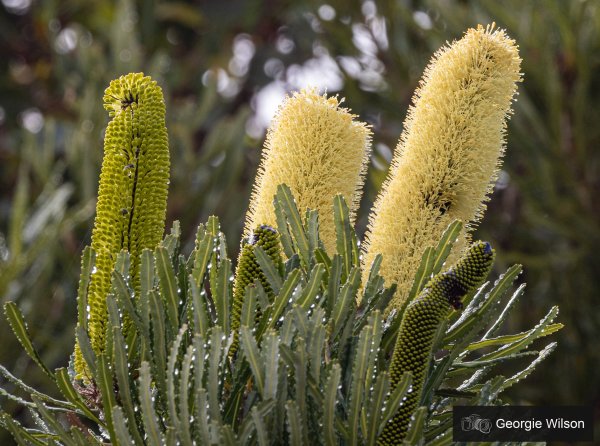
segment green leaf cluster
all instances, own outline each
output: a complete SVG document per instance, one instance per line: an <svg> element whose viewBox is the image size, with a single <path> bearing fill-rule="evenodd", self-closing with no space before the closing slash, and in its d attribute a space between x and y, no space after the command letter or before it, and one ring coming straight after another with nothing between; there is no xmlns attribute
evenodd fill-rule
<svg viewBox="0 0 600 446"><path fill-rule="evenodd" d="M17 390L0 392L21 404L31 413L36 426L25 427L3 412L0 421L20 444L87 445L91 444L206 445L279 444L374 445L413 389L411 372L392 381L388 369L405 310L381 317L396 288L386 286L378 272L381 256L372 263L367 282L361 284L358 239L349 224L348 207L340 195L334 198L337 253L329 257L319 237L318 213L310 210L302 217L287 186L280 186L274 201L281 245L287 259L281 269L258 243L253 250L270 291L258 280L245 288L238 332L232 328L233 280L232 265L217 217L198 227L194 248L188 256L183 252L178 223L154 250L144 250L140 257L140 296L134 300L128 252L120 252L111 275L111 289L106 299L108 316L107 348L98 355L91 346L86 318L80 319L76 337L84 359L92 375L89 383L74 379L73 368L50 371L39 357L19 309L12 302L5 306L6 315L23 348L48 375L62 395L62 400L40 393L1 367L0 372ZM554 348L554 342L538 352L528 349L534 341L561 328L553 322L558 310L554 308L532 330L508 336L497 332L524 288L508 293L521 268L515 265L493 284L485 284L462 300L466 309L449 313L436 330L421 395L403 440L407 444L451 444L451 406L457 402L482 405L501 404L500 393L528 375ZM448 228L438 246L426 249L411 294L411 301L426 292L429 279L442 271L445 259L461 226L456 222ZM84 252L79 304L85 308L95 255L91 247ZM508 361L520 364L521 370L508 378L494 373L495 365ZM236 332L240 338L238 354L229 354ZM132 321L128 330L124 330L124 319Z"/></svg>

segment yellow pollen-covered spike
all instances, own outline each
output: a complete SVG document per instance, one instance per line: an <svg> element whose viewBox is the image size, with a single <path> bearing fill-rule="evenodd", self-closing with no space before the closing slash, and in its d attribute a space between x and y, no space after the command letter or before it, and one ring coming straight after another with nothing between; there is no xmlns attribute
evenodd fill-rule
<svg viewBox="0 0 600 446"><path fill-rule="evenodd" d="M400 308L407 296L424 249L437 243L443 232L452 221L461 220L465 226L449 258L450 263L456 260L469 241L471 232L482 216L487 199L493 188L504 147L506 124L517 83L520 79L520 60L516 44L502 30L480 27L468 30L463 38L439 50L432 59L414 96L388 176L371 212L363 252L363 271L367 272L376 255L384 254L380 273L389 284L398 283L397 291L388 309Z"/></svg>
<svg viewBox="0 0 600 446"><path fill-rule="evenodd" d="M246 238L258 224L276 225L273 200L278 185L285 183L290 187L302 215L307 208L319 210L321 237L328 252L333 253L335 249L332 198L340 192L349 204L353 223L362 192L362 186L370 151L371 131L367 125L354 119L347 109L340 107L340 101L335 97L320 96L314 89L307 89L296 93L286 99L279 109L268 132L246 219L245 232Z"/></svg>

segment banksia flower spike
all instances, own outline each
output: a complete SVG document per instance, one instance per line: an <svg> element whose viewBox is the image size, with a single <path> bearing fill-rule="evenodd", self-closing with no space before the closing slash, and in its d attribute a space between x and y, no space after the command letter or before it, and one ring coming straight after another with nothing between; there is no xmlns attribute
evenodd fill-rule
<svg viewBox="0 0 600 446"><path fill-rule="evenodd" d="M455 259L469 241L469 234L482 216L488 196L493 188L504 147L506 120L511 112L510 105L516 91L516 84L520 79L520 60L515 42L493 26L470 29L462 39L438 51L427 68L413 99L388 177L370 215L363 258L364 271L368 271L370 265L377 254L383 253L381 273L388 283L398 283L398 289L389 309L400 307L407 296L424 248L435 244L449 224L457 219L466 224L450 258Z"/></svg>
<svg viewBox="0 0 600 446"><path fill-rule="evenodd" d="M246 219L245 236L260 224L276 225L273 200L278 185L285 183L289 186L297 202L298 208L302 213L308 208L319 210L321 237L328 251L333 253L335 246L332 200L336 194L341 193L350 205L352 223L359 204L364 176L370 149L371 130L365 124L354 120L355 116L341 106L337 98L321 96L313 89L300 91L287 98L280 108L268 133Z"/></svg>
<svg viewBox="0 0 600 446"><path fill-rule="evenodd" d="M396 387L405 372L412 372L412 391L407 396L394 418L388 422L378 439L378 444L382 446L402 444L411 417L419 404L428 365L431 359L434 338L439 325L450 313L451 308L462 308L461 298L479 287L489 273L494 259L494 252L488 242L476 242L455 267L434 277L417 298L408 305L402 321L389 370L392 389Z"/></svg>
<svg viewBox="0 0 600 446"><path fill-rule="evenodd" d="M165 106L161 88L150 77L146 77L141 73L131 73L111 82L104 95L104 106L112 119L107 126L104 144L104 153L91 246L96 253L95 270L92 275L88 290L88 325L91 344L97 354L104 350L107 315L106 298L111 286L111 275L118 252L124 250L130 253L130 280L137 294L139 290L139 275L140 255L143 249L153 249L161 240L164 230L170 165L167 132L165 125ZM84 369L82 358L76 348L76 370L80 375Z"/></svg>
<svg viewBox="0 0 600 446"><path fill-rule="evenodd" d="M266 225L262 225L254 230L242 248L239 258L235 278L233 296L231 323L231 328L234 335L234 340L229 351L232 357L237 351L238 345L238 337L237 333L240 327L240 321L246 288L258 280L266 292L268 297L271 298L273 293L269 284L257 261L254 250L257 245L262 248L276 266L280 267L282 262L281 255L281 249L278 232L273 228Z"/></svg>

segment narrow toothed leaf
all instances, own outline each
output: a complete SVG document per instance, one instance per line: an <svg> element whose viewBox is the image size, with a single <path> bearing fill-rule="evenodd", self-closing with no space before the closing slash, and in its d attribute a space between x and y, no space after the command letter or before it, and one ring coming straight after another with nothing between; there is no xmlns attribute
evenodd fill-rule
<svg viewBox="0 0 600 446"><path fill-rule="evenodd" d="M103 354L98 356L97 361L97 369L96 373L97 379L97 385L100 391L102 401L103 411L108 432L110 433L111 442L116 443L116 437L112 417L112 410L116 405L114 381L112 371L106 357Z"/></svg>
<svg viewBox="0 0 600 446"><path fill-rule="evenodd" d="M310 253L308 239L305 233L301 217L289 187L283 184L277 187L276 197L287 219L291 233L301 259L305 265L309 265Z"/></svg>
<svg viewBox="0 0 600 446"><path fill-rule="evenodd" d="M290 438L290 445L295 446L301 446L309 443L303 441L304 436L302 430L302 426L303 422L301 418L297 403L293 401L288 401L285 406L286 407L287 423L288 431Z"/></svg>
<svg viewBox="0 0 600 446"><path fill-rule="evenodd" d="M73 386L67 371L64 367L56 370L55 379L58 387L62 394L72 403L88 418L98 424L102 424L96 415L89 409L80 395Z"/></svg>
<svg viewBox="0 0 600 446"><path fill-rule="evenodd" d="M113 327L113 344L114 342L113 352L114 358L113 365L118 386L120 400L127 417L130 421L129 424L133 435L138 445L143 439L142 438L135 424L135 406L134 395L138 392L132 392L131 379L131 373L128 362L125 341L122 333L118 327Z"/></svg>
<svg viewBox="0 0 600 446"><path fill-rule="evenodd" d="M165 303L166 311L172 327L179 327L179 294L178 289L179 287L167 249L160 246L156 248L155 253L156 267L162 292L163 299Z"/></svg>
<svg viewBox="0 0 600 446"><path fill-rule="evenodd" d="M343 263L343 281L350 273L350 271L353 264L353 245L352 230L350 222L349 209L342 195L338 194L333 198L334 221L336 233L336 246L337 252L342 257Z"/></svg>
<svg viewBox="0 0 600 446"><path fill-rule="evenodd" d="M142 362L140 369L139 388L139 393L142 419L144 426L148 444L154 446L162 446L166 444L165 441L154 406L154 398L152 395L152 378L150 374L150 368L148 362Z"/></svg>
<svg viewBox="0 0 600 446"><path fill-rule="evenodd" d="M403 441L403 445L407 446L411 446L422 445L424 441L424 429L425 421L427 414L427 407L420 407L415 410L411 417L409 426L405 437Z"/></svg>
<svg viewBox="0 0 600 446"><path fill-rule="evenodd" d="M314 266L310 274L310 278L301 295L297 301L296 300L296 305L306 310L312 305L316 297L321 291L322 279L325 271L325 267L319 263Z"/></svg>
<svg viewBox="0 0 600 446"><path fill-rule="evenodd" d="M256 386L260 394L264 396L264 386L265 380L264 371L261 362L258 346L250 328L246 327L240 327L240 342L243 352L252 372Z"/></svg>
<svg viewBox="0 0 600 446"><path fill-rule="evenodd" d="M121 407L115 406L112 412L112 416L115 433L119 445L129 445L144 444L140 437L137 443L132 438L128 429L125 416ZM129 418L131 424L135 418Z"/></svg>
<svg viewBox="0 0 600 446"><path fill-rule="evenodd" d="M336 432L335 425L335 419L337 398L341 377L341 368L336 362L332 367L325 388L324 403L323 426L324 441L327 446L337 446L339 442Z"/></svg>
<svg viewBox="0 0 600 446"><path fill-rule="evenodd" d="M27 326L24 320L22 313L14 302L7 302L4 307L6 316L14 334L26 352L30 357L42 370L47 375L52 379L54 379L54 375L43 362L40 356L34 346L30 338L27 330Z"/></svg>

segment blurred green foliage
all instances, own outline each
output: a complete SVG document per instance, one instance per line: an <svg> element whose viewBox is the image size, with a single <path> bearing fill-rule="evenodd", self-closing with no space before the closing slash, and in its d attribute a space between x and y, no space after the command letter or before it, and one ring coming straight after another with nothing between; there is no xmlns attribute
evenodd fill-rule
<svg viewBox="0 0 600 446"><path fill-rule="evenodd" d="M595 342L600 334L600 313L596 310L600 288L596 276L600 270L600 210L595 201L600 189L600 108L600 4L596 1L443 0L319 1L262 1L258 0L202 1L121 0L116 2L3 0L0 9L0 292L2 301L16 300L26 314L32 333L51 368L66 365L73 343L76 287L81 249L89 242L102 148L102 134L108 120L99 98L110 80L126 72L143 71L158 80L166 95L172 164L168 220L179 219L190 250L195 228L211 214L217 214L234 253L258 160L269 106L281 92L313 82L347 98L346 105L374 126L374 152L358 227L363 231L367 211L386 173L414 89L430 55L446 41L459 37L466 28L494 21L520 44L524 78L508 131L508 149L498 186L478 235L497 247L499 270L513 262L523 262L529 289L520 305L520 317L509 320L510 329L523 329L539 319L548 305L559 304L565 329L558 335L559 347L537 379L512 396L515 402L538 404L590 404L600 408L600 354ZM25 357L14 357L15 344L4 322L0 326L0 362L35 386L45 383Z"/></svg>

